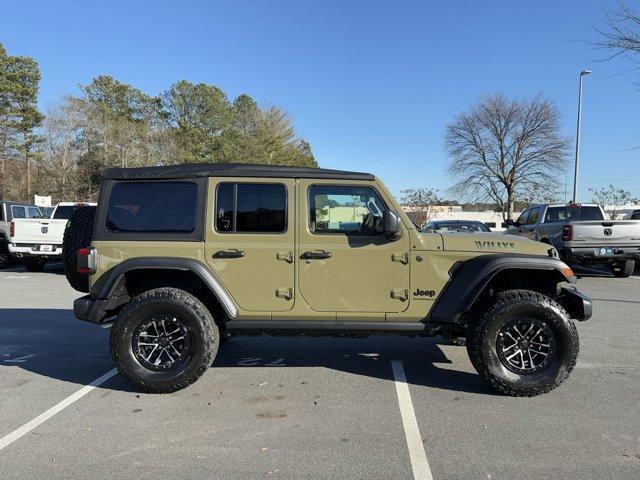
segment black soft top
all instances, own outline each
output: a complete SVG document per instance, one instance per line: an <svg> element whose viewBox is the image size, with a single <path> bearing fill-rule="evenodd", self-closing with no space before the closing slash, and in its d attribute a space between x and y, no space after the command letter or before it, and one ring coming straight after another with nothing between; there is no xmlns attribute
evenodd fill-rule
<svg viewBox="0 0 640 480"><path fill-rule="evenodd" d="M335 179L360 180L374 180L373 174L336 170L315 168L236 163L196 163L151 167L129 168L112 168L105 170L104 179L123 180L172 179L206 177L269 177Z"/></svg>

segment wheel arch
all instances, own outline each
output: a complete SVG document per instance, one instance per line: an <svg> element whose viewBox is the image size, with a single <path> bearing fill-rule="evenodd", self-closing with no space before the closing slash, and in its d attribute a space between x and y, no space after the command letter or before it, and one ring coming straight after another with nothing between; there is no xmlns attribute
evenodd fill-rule
<svg viewBox="0 0 640 480"><path fill-rule="evenodd" d="M238 315L238 307L230 295L215 275L199 260L169 257L138 257L123 261L102 275L92 286L90 292L92 297L97 299L108 300L110 304L117 307L126 302L131 297L155 288L166 287L180 288L193 294L197 297L218 317L222 314L229 319L235 319Z"/></svg>
<svg viewBox="0 0 640 480"><path fill-rule="evenodd" d="M451 278L437 299L426 320L447 323L462 323L461 317L494 291L518 288L529 289L552 295L557 294L557 285L562 282L575 283L576 279L565 264L559 260L551 257L524 255L502 254L504 255L482 255L472 258L453 267L450 274Z"/></svg>

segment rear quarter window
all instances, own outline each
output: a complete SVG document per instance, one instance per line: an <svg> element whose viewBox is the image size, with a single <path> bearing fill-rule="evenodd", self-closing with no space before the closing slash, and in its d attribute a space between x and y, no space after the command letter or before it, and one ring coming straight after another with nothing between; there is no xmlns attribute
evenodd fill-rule
<svg viewBox="0 0 640 480"><path fill-rule="evenodd" d="M117 183L111 188L106 215L106 229L111 232L185 233L195 232L198 203L198 186L195 182L183 181L167 181L165 182L123 182Z"/></svg>

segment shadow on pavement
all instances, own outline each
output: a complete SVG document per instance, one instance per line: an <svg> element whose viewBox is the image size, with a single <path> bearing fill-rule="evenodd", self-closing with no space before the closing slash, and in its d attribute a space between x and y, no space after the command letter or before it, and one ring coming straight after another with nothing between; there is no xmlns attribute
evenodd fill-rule
<svg viewBox="0 0 640 480"><path fill-rule="evenodd" d="M388 336L372 336L364 339L350 338L337 338L260 336L262 337L235 337L220 347L212 368L277 368L318 367L386 380L394 380L390 360L403 360L409 384L449 390L494 395L494 391L475 373L455 369L435 339ZM113 368L108 345L108 330L75 319L71 310L63 309L1 309L0 314L0 372L4 368L18 368L61 381L85 385L100 375ZM135 391L127 382L121 379L105 383L102 388L125 391ZM465 347L447 347L461 350L461 354L466 357Z"/></svg>

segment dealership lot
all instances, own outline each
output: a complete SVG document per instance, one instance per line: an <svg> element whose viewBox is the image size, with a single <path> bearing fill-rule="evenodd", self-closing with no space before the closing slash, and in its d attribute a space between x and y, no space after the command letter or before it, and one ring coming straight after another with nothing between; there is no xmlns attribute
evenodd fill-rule
<svg viewBox="0 0 640 480"><path fill-rule="evenodd" d="M478 478L509 479L524 475L533 478L637 478L640 474L640 419L637 413L640 394L640 360L637 353L640 336L640 276L622 279L592 277L580 279L578 287L594 299L594 319L579 325L582 349L576 370L565 384L547 395L527 400L496 395L473 370L464 348L448 345L437 339L415 339L377 336L364 339L239 337L222 346L212 369L192 387L171 395L139 394L118 376L112 376L72 404L70 397L113 369L108 349L108 330L75 320L70 307L78 294L69 287L59 267L52 264L42 273L28 273L19 267L0 271L0 439L19 431L0 445L0 478L162 478L172 476L184 478L408 478L427 478L409 451L417 448L411 435L411 419L415 417L428 468L434 479ZM53 406L67 400L52 417L32 428L23 428ZM408 385L409 404L400 392Z"/></svg>

